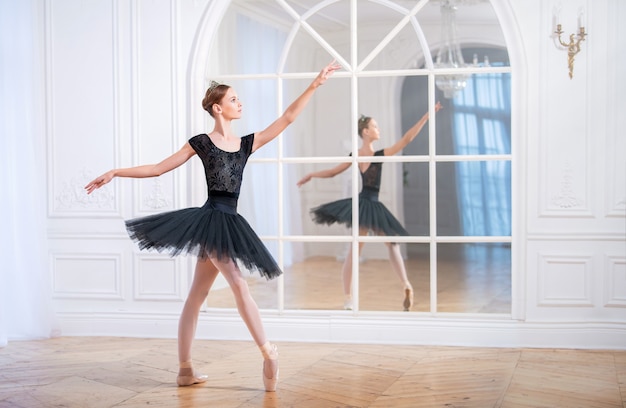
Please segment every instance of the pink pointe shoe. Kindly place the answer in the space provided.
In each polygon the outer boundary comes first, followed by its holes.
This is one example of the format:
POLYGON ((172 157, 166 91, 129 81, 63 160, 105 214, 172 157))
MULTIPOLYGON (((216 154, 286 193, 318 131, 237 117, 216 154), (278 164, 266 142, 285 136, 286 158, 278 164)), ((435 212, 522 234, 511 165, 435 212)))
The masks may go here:
POLYGON ((178 386, 188 386, 196 384, 203 383, 207 381, 208 377, 207 375, 196 375, 193 369, 191 360, 186 362, 181 362, 180 365, 179 373, 177 377, 177 382, 178 386))
POLYGON ((278 360, 278 355, 277 346, 268 342, 259 347, 261 351, 264 358, 263 371, 263 379, 265 390, 268 392, 272 392, 276 391, 276 386, 278 381, 279 375, 279 370, 277 362, 275 371, 270 378, 266 376, 265 364, 267 360, 278 360))

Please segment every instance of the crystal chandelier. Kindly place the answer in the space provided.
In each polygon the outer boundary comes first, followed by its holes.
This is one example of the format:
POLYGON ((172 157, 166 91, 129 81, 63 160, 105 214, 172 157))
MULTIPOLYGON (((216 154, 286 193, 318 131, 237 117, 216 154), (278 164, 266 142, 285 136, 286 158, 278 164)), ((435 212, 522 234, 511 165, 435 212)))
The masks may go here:
MULTIPOLYGON (((456 37, 456 5, 454 0, 442 0, 440 8, 442 17, 442 42, 437 55, 435 64, 435 68, 462 68, 467 66, 464 61, 459 44, 456 37)), ((460 90, 465 88, 469 75, 465 74, 450 74, 448 75, 437 75, 435 81, 436 85, 444 94, 444 98, 451 98, 460 90)))

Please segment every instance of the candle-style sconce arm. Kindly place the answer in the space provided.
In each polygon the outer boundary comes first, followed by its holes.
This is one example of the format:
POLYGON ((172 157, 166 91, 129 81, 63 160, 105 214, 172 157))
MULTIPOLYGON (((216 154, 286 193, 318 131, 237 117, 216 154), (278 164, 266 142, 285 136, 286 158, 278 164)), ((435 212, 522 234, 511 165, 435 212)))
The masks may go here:
POLYGON ((561 24, 557 24, 557 28, 554 34, 558 35, 558 40, 561 45, 567 49, 568 55, 568 60, 569 76, 571 80, 573 78, 574 58, 576 54, 580 52, 580 43, 585 40, 587 34, 583 26, 579 27, 579 31, 577 35, 573 34, 570 34, 569 39, 569 43, 562 41, 561 35, 565 32, 563 32, 561 24))

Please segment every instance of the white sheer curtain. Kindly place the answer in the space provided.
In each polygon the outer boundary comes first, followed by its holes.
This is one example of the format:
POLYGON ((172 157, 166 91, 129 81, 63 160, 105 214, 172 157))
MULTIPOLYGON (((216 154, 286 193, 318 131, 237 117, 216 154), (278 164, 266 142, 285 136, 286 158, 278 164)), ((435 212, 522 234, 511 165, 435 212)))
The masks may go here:
MULTIPOLYGON (((283 208, 287 214, 278 214, 276 210, 276 201, 270 197, 277 197, 279 187, 276 182, 278 168, 274 165, 261 164, 255 166, 247 165, 239 206, 241 212, 260 235, 277 235, 278 216, 283 216, 285 231, 291 231, 292 216, 289 212, 294 206, 292 202, 286 202, 283 208)), ((285 32, 242 14, 237 14, 234 30, 237 34, 235 61, 239 71, 244 74, 253 74, 275 72, 286 37, 285 32), (257 42, 251 43, 248 38, 256 38, 264 47, 258 47, 257 42)), ((275 80, 246 80, 236 86, 238 94, 245 99, 243 117, 238 125, 250 131, 259 131, 271 123, 279 116, 275 106, 278 99, 275 80)), ((252 158, 275 158, 277 154, 277 141, 275 140, 253 154, 252 158)), ((283 260, 285 265, 290 265, 293 261, 293 248, 287 244, 283 260)), ((278 249, 276 242, 265 242, 269 249, 276 257, 278 249)), ((283 111, 291 101, 287 100, 283 107, 283 111)), ((286 200, 292 199, 291 195, 287 194, 286 200)), ((290 180, 289 185, 297 182, 290 180)), ((284 175, 288 180, 290 175, 284 175)))
POLYGON ((46 257, 46 199, 44 115, 43 110, 42 47, 43 43, 42 20, 43 2, 32 0, 17 1, 11 0, 0 0, 0 190, 2 194, 0 201, 1 232, 0 241, 0 347, 4 346, 11 340, 46 338, 51 336, 53 323, 50 278, 46 257))

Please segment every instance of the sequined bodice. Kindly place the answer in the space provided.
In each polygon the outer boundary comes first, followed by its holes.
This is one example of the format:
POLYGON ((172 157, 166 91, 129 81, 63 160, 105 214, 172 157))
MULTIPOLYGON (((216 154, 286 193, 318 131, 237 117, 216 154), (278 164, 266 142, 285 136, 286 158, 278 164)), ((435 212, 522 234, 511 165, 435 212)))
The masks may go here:
POLYGON ((202 161, 204 167, 209 197, 214 193, 238 198, 240 191, 244 168, 251 153, 254 138, 253 134, 248 135, 241 138, 241 145, 239 150, 235 152, 230 152, 222 150, 213 144, 212 140, 205 134, 201 134, 191 138, 189 142, 202 161))
MULTIPOLYGON (((382 168, 382 162, 372 162, 364 172, 360 172, 361 174, 363 189, 367 189, 372 191, 379 192, 381 180, 382 168)), ((384 150, 379 150, 374 153, 374 156, 384 156, 384 150)))

